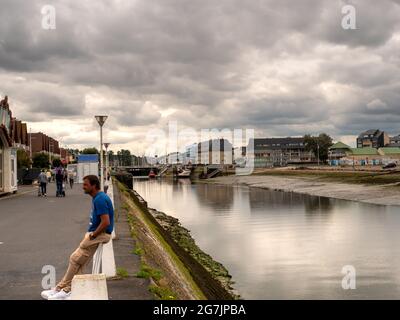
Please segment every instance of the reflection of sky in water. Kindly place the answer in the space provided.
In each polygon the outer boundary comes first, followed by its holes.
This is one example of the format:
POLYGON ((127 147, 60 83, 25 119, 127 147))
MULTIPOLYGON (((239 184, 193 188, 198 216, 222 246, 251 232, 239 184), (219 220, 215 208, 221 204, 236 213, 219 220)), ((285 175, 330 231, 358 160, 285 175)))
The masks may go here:
POLYGON ((219 186, 206 184, 192 185, 187 180, 175 183, 164 181, 135 181, 134 187, 148 202, 150 206, 178 218, 185 227, 189 229, 200 247, 227 267, 236 282, 236 287, 244 298, 263 299, 287 299, 368 298, 400 298, 400 232, 400 208, 369 205, 352 202, 244 187, 219 186), (354 265, 357 272, 357 290, 346 291, 341 288, 341 281, 344 276, 341 272, 343 265, 354 265))

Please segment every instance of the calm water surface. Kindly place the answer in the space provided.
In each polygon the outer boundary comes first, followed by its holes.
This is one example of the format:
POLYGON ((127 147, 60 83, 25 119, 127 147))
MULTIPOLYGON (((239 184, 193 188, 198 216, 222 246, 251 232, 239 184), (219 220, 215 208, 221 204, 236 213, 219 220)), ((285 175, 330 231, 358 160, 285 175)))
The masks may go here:
POLYGON ((153 180, 135 180, 134 189, 148 202, 149 206, 179 219, 183 225, 190 230, 198 245, 227 267, 236 283, 235 287, 245 299, 396 299, 400 299, 400 207, 378 206, 346 201, 245 187, 198 184, 191 184, 189 180, 182 180, 177 182, 153 180), (342 267, 351 264, 356 270, 356 290, 342 290, 342 267))

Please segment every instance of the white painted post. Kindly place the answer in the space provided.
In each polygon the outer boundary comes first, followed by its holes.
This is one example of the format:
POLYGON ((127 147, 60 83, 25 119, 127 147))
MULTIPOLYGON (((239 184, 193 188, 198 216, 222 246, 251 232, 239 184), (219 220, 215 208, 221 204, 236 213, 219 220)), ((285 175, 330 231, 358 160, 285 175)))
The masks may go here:
POLYGON ((102 259, 103 248, 103 244, 99 244, 99 245, 93 257, 93 261, 92 274, 100 274, 102 259))
POLYGON ((108 293, 106 279, 106 274, 87 274, 85 275, 78 275, 74 276, 71 286, 71 300, 108 300, 108 293))
MULTIPOLYGON (((94 256, 93 261, 92 273, 95 274, 101 272, 106 275, 107 278, 116 276, 116 267, 114 255, 112 239, 116 238, 115 237, 115 226, 111 238, 109 242, 105 244, 100 244, 94 256)), ((113 186, 111 182, 109 189, 108 194, 114 206, 113 190, 113 186)))
POLYGON ((108 277, 115 277, 116 275, 116 268, 114 254, 112 240, 112 239, 107 243, 103 245, 102 260, 102 264, 101 262, 102 268, 102 273, 106 275, 108 279, 108 277))

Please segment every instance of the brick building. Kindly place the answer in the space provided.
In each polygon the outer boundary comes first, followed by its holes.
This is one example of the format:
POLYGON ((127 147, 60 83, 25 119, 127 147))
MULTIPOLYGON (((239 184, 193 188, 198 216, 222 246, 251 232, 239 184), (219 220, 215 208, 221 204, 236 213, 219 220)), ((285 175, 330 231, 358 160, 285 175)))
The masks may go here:
POLYGON ((37 153, 49 153, 53 156, 56 157, 60 157, 60 151, 59 142, 53 138, 46 135, 41 132, 37 132, 39 133, 34 133, 28 134, 28 139, 30 136, 30 142, 32 150, 32 155, 36 154, 37 153))

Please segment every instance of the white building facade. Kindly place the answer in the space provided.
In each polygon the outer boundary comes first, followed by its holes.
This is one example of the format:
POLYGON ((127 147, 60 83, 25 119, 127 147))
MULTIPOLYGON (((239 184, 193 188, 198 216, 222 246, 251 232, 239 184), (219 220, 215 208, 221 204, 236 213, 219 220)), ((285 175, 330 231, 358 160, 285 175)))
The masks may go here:
POLYGON ((11 124, 12 116, 8 106, 7 98, 6 98, 0 102, 0 194, 4 193, 17 192, 17 152, 16 148, 13 148, 13 145, 11 133, 11 124))

